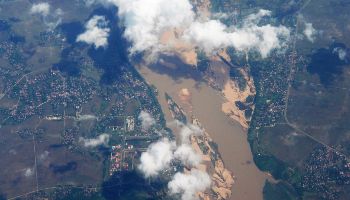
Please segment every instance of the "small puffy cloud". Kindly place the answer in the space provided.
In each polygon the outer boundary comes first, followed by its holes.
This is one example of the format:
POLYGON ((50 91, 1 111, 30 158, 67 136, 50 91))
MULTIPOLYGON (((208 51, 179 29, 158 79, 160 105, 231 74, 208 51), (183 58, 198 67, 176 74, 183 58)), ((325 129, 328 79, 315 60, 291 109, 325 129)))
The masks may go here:
POLYGON ((51 30, 55 29, 62 21, 63 12, 62 9, 59 8, 52 12, 51 13, 51 8, 50 4, 45 2, 46 3, 43 3, 33 4, 30 10, 30 13, 33 14, 38 14, 42 16, 43 17, 43 21, 47 27, 51 30))
POLYGON ((316 40, 316 35, 317 31, 316 30, 313 26, 312 23, 305 23, 305 27, 303 33, 308 40, 312 42, 314 42, 315 38, 316 40))
POLYGON ((86 31, 78 36, 76 40, 78 42, 84 42, 88 44, 93 45, 97 48, 102 47, 106 47, 108 44, 108 39, 110 31, 110 28, 107 27, 108 23, 104 16, 100 16, 94 15, 85 25, 86 31))
POLYGON ((208 188, 209 188, 211 184, 211 180, 208 174, 205 172, 194 169, 193 169, 188 173, 176 173, 172 180, 168 183, 168 187, 170 191, 171 194, 180 194, 182 200, 195 200, 199 198, 196 196, 197 192, 203 192, 208 188))
POLYGON ((99 135, 97 138, 91 139, 86 139, 81 137, 79 140, 85 147, 92 148, 102 145, 108 145, 108 144, 110 137, 108 134, 103 134, 99 135))
POLYGON ((147 150, 146 152, 142 153, 140 160, 140 164, 138 168, 146 177, 150 177, 158 175, 158 173, 165 169, 169 167, 170 164, 174 157, 173 152, 176 147, 176 146, 175 142, 172 142, 167 139, 163 139, 159 141, 150 145, 147 150))
POLYGON ((155 119, 147 112, 143 111, 141 111, 141 112, 138 117, 138 118, 141 122, 142 129, 146 131, 156 123, 155 119))
POLYGON ((198 136, 203 134, 203 130, 199 127, 195 125, 191 124, 184 124, 178 121, 175 121, 176 125, 180 128, 180 130, 179 134, 181 138, 181 143, 184 144, 189 144, 190 142, 190 137, 194 135, 194 136, 198 136))
POLYGON ((45 151, 38 156, 38 161, 41 162, 45 161, 49 156, 49 152, 47 151, 45 151))
POLYGON ((46 2, 41 3, 33 4, 30 10, 31 13, 34 14, 39 14, 43 16, 48 16, 50 13, 50 4, 46 2))
POLYGON ((85 5, 90 6, 98 2, 97 0, 84 0, 85 5))
POLYGON ((263 9, 260 9, 257 13, 248 15, 245 20, 245 23, 250 23, 257 24, 262 18, 267 16, 271 16, 271 11, 263 9))
POLYGON ((24 175, 25 177, 29 177, 33 176, 34 172, 33 168, 26 168, 24 171, 24 175))
POLYGON ((343 48, 339 47, 337 47, 333 49, 333 53, 338 54, 339 59, 343 61, 347 61, 347 50, 343 48))
POLYGON ((191 145, 183 144, 179 146, 174 153, 174 157, 181 161, 184 165, 189 166, 198 166, 201 162, 201 156, 195 152, 191 145))
POLYGON ((310 41, 310 42, 314 42, 318 33, 318 31, 314 28, 312 23, 308 22, 302 14, 299 14, 297 17, 300 24, 301 24, 301 28, 303 28, 303 32, 302 33, 306 39, 310 41))

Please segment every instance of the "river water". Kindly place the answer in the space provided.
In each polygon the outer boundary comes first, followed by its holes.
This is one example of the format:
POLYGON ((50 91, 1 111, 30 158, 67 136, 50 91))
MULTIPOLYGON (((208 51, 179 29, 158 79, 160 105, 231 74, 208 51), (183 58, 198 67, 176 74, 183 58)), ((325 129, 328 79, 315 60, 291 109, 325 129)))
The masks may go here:
POLYGON ((177 63, 170 65, 157 64, 138 67, 138 71, 141 73, 148 83, 156 86, 159 91, 159 100, 167 121, 172 119, 164 97, 164 92, 169 93, 180 106, 182 106, 187 113, 193 113, 200 121, 212 138, 219 145, 219 150, 224 161, 226 167, 234 173, 235 179, 235 183, 232 190, 232 200, 263 200, 262 192, 265 180, 268 178, 268 175, 260 171, 254 164, 246 133, 242 128, 239 123, 232 120, 221 111, 221 106, 224 100, 220 92, 208 86, 201 78, 200 74, 188 66, 183 65, 178 59, 172 58, 169 63, 177 63), (191 102, 191 107, 187 102, 182 102, 178 95, 180 90, 186 88, 192 93, 191 102))

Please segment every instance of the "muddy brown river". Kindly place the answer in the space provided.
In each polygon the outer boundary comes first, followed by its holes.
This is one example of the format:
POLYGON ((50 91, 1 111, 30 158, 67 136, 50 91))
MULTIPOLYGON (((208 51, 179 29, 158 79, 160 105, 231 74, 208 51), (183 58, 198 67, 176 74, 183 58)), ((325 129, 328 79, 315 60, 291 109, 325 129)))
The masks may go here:
POLYGON ((200 75, 189 67, 174 59, 169 63, 178 63, 169 65, 156 64, 149 66, 144 66, 138 67, 139 72, 141 73, 148 83, 154 85, 159 91, 159 100, 167 120, 172 119, 164 97, 164 92, 169 93, 180 106, 182 106, 187 113, 193 113, 201 122, 203 126, 211 136, 214 141, 218 144, 221 155, 227 168, 233 172, 235 177, 235 183, 232 189, 232 200, 263 200, 262 192, 265 180, 268 178, 268 175, 260 171, 254 164, 246 133, 242 128, 239 123, 232 120, 221 111, 221 106, 224 101, 224 99, 219 91, 215 90, 209 86, 202 80, 200 75), (182 102, 178 95, 180 90, 186 88, 192 93, 191 102, 191 107, 187 102, 182 102))

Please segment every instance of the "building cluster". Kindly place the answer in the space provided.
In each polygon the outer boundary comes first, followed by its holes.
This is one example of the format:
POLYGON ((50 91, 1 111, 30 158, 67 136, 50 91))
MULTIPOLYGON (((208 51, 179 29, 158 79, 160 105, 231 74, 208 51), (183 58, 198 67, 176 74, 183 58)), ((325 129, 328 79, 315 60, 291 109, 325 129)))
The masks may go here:
POLYGON ((0 53, 1 59, 2 59, 7 62, 3 62, 2 65, 4 65, 4 64, 6 65, 1 67, 11 67, 9 68, 13 71, 19 71, 24 70, 25 66, 26 67, 25 63, 25 59, 23 55, 23 52, 21 52, 21 49, 17 47, 15 43, 14 43, 9 40, 5 41, 2 41, 0 44, 0 53))
POLYGON ((289 72, 288 68, 290 61, 291 63, 292 56, 287 57, 283 55, 274 55, 268 60, 259 61, 259 63, 253 63, 254 67, 252 69, 253 74, 255 73, 260 75, 255 77, 256 81, 257 97, 256 97, 254 117, 252 123, 255 128, 265 127, 269 127, 273 126, 277 123, 284 119, 284 113, 286 106, 288 86, 288 82, 289 72))
POLYGON ((303 187, 308 191, 314 192, 321 195, 324 199, 330 200, 334 200, 339 198, 339 188, 347 186, 350 184, 350 163, 344 155, 329 149, 325 147, 321 147, 314 150, 309 157, 305 165, 305 174, 303 178, 303 187))
POLYGON ((19 123, 35 115, 37 115, 43 118, 49 115, 63 118, 63 107, 67 107, 69 106, 77 112, 81 106, 89 101, 94 94, 96 94, 96 83, 92 79, 72 77, 65 78, 57 71, 52 70, 49 72, 31 76, 29 75, 25 78, 21 80, 15 85, 13 87, 7 95, 11 99, 19 99, 18 104, 9 109, 9 120, 13 123, 19 123), (48 103, 52 108, 52 112, 46 113, 43 107, 48 103))
POLYGON ((141 153, 146 151, 148 146, 153 142, 159 139, 159 138, 160 137, 156 136, 144 135, 146 136, 127 136, 123 137, 121 144, 116 144, 111 146, 110 164, 109 173, 111 175, 116 172, 125 170, 128 171, 134 170, 137 165, 138 159, 141 155, 141 153))
POLYGON ((114 172, 121 171, 123 167, 122 166, 122 147, 119 143, 118 145, 112 146, 111 148, 110 163, 111 161, 109 172, 110 176, 113 175, 114 172))

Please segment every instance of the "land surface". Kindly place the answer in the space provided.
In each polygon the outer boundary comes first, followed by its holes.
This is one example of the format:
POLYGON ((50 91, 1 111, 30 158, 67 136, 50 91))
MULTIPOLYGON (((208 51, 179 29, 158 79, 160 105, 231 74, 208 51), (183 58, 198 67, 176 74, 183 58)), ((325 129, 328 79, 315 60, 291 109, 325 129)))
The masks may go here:
MULTIPOLYGON (((119 196, 102 192, 115 185, 114 178, 118 181, 119 190, 132 182, 122 181, 124 176, 136 181, 144 178, 134 172, 134 152, 141 152, 160 136, 157 132, 165 128, 165 121, 154 91, 133 68, 127 58, 127 43, 123 38, 120 28, 116 26, 118 19, 113 10, 98 6, 87 7, 83 2, 72 5, 69 1, 58 2, 51 1, 52 9, 61 8, 67 13, 60 24, 52 29, 41 18, 30 14, 31 1, 0 1, 0 55, 0 157, 0 193, 8 199, 45 198, 59 199, 63 198, 72 199, 77 198, 90 199, 112 199, 119 196), (111 30, 110 45, 103 49, 96 49, 92 46, 76 42, 75 37, 84 31, 83 26, 93 13, 103 15, 114 25, 111 30), (141 121, 137 118, 142 110, 153 116, 158 124, 146 133, 141 130, 141 121), (112 168, 110 158, 112 151, 111 146, 121 145, 124 155, 119 168, 112 168), (99 145, 87 145, 85 141, 109 136, 107 142, 99 145), (130 151, 124 152, 131 145, 135 147, 130 151), (55 196, 63 190, 62 197, 55 196)), ((145 193, 154 195, 152 186, 146 184, 145 193)), ((131 187, 129 193, 135 193, 131 187)), ((135 190, 139 187, 135 184, 135 190)))
MULTIPOLYGON (((219 19, 228 26, 237 25, 248 15, 263 9, 272 10, 271 24, 287 26, 291 31, 291 37, 283 51, 274 51, 265 59, 253 52, 237 52, 230 47, 211 54, 200 51, 176 37, 182 30, 169 30, 163 34, 162 43, 172 43, 176 53, 161 55, 161 61, 153 64, 145 63, 136 57, 129 57, 128 50, 130 43, 124 39, 122 27, 115 10, 97 5, 86 6, 83 1, 48 1, 54 10, 60 8, 66 12, 63 19, 53 16, 47 19, 31 15, 29 11, 33 1, 21 0, 16 1, 0 1, 0 177, 0 198, 11 199, 130 199, 165 198, 168 173, 158 180, 148 182, 134 170, 138 159, 148 145, 160 137, 174 137, 166 125, 166 120, 184 120, 197 123, 190 118, 194 116, 206 130, 206 139, 218 145, 211 155, 221 155, 213 159, 203 154, 203 160, 211 161, 211 172, 214 183, 209 193, 215 197, 245 200, 306 199, 344 200, 350 198, 350 140, 349 111, 350 74, 349 63, 350 29, 349 2, 345 0, 254 0, 191 0, 199 17, 203 19, 212 17, 219 13, 227 16, 219 19), (105 15, 112 26, 108 47, 101 49, 76 41, 77 35, 83 32, 85 22, 96 14, 105 15), (139 114, 145 110, 154 117, 157 125, 149 131, 142 130, 139 114), (110 136, 108 144, 91 147, 84 145, 85 139, 95 139, 106 134, 110 136), (180 113, 170 113, 165 92, 181 107, 180 113), (311 22, 316 32, 313 39, 307 38, 303 30, 311 22), (346 56, 338 54, 341 49, 346 56)), ((201 138, 193 138, 193 145, 200 151, 201 138)))
POLYGON ((247 63, 242 62, 247 56, 232 56, 231 64, 248 68, 249 72, 253 79, 256 90, 254 101, 255 107, 249 127, 248 138, 254 155, 254 159, 257 165, 261 170, 268 171, 281 182, 277 184, 267 183, 264 192, 264 199, 348 199, 349 169, 348 149, 349 127, 343 122, 348 121, 349 106, 348 102, 349 82, 348 63, 347 58, 341 60, 335 49, 340 48, 348 52, 349 37, 347 33, 349 29, 349 17, 346 11, 349 5, 346 1, 275 1, 271 2, 257 1, 253 3, 249 1, 212 1, 213 10, 225 12, 234 7, 243 16, 250 12, 251 6, 271 10, 279 23, 292 28, 292 38, 285 52, 274 52, 266 59, 261 59, 250 53, 247 63), (308 40, 304 35, 305 23, 312 23, 317 33, 313 41, 308 40))

